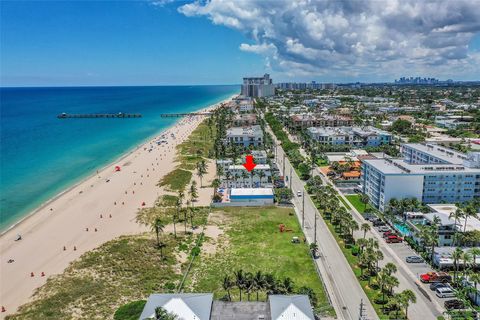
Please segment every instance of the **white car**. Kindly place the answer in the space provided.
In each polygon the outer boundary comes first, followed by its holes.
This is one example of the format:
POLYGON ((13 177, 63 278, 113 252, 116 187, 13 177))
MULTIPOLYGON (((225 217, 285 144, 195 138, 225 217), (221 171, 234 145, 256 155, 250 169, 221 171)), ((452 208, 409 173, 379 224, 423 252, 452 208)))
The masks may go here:
POLYGON ((390 228, 387 226, 381 226, 376 229, 380 232, 385 232, 390 231, 390 228))
POLYGON ((440 287, 436 289, 436 295, 441 298, 450 298, 455 297, 455 294, 451 287, 440 287))
POLYGON ((300 197, 302 196, 302 191, 298 190, 300 191, 297 191, 297 196, 300 197))

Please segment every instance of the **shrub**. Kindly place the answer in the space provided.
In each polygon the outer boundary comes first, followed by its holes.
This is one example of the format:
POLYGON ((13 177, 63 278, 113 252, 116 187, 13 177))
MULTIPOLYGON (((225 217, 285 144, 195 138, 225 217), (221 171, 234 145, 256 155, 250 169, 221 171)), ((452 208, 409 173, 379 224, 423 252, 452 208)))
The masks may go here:
POLYGON ((117 309, 117 310, 114 315, 114 320, 138 320, 141 314, 146 303, 146 301, 144 300, 140 300, 138 301, 134 301, 126 304, 117 309))

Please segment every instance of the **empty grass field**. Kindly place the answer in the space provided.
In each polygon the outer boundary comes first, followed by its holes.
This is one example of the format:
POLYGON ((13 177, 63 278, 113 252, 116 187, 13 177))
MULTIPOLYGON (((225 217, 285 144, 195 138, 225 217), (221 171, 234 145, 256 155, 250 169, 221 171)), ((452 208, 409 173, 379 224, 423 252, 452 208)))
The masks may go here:
MULTIPOLYGON (((229 275, 233 278, 234 271, 241 269, 245 272, 254 272, 271 273, 278 279, 283 279, 287 277, 293 280, 295 289, 305 286, 312 288, 318 298, 317 312, 330 315, 334 314, 333 308, 329 304, 320 279, 317 274, 312 260, 309 253, 308 245, 303 243, 291 243, 292 237, 296 236, 302 239, 303 235, 296 217, 292 209, 273 207, 254 208, 250 207, 214 209, 210 215, 208 225, 217 225, 224 232, 216 239, 206 239, 203 245, 202 253, 195 262, 185 285, 185 291, 198 292, 213 292, 216 299, 223 298, 226 294, 222 287, 223 276, 229 275), (284 224, 291 232, 279 233, 279 224, 284 224)), ((238 288, 231 291, 233 300, 239 300, 238 288)), ((260 299, 264 300, 266 296, 264 292, 260 292, 260 299)), ((256 296, 253 292, 252 299, 256 296)))

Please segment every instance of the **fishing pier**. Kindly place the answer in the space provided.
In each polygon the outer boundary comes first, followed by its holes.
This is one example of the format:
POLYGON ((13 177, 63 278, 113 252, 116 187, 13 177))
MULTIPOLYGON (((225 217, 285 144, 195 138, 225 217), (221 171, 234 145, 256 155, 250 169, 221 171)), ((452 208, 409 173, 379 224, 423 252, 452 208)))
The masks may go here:
POLYGON ((61 119, 78 118, 140 118, 143 116, 140 114, 130 114, 126 113, 108 114, 72 114, 62 113, 57 116, 57 118, 61 119))

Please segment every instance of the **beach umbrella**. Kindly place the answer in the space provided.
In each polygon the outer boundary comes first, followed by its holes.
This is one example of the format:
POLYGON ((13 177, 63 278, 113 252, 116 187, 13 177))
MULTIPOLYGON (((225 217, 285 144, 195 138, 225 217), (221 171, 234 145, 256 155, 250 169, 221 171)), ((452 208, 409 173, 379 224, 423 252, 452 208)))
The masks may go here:
POLYGON ((115 171, 121 171, 121 170, 120 166, 115 166, 115 171))

